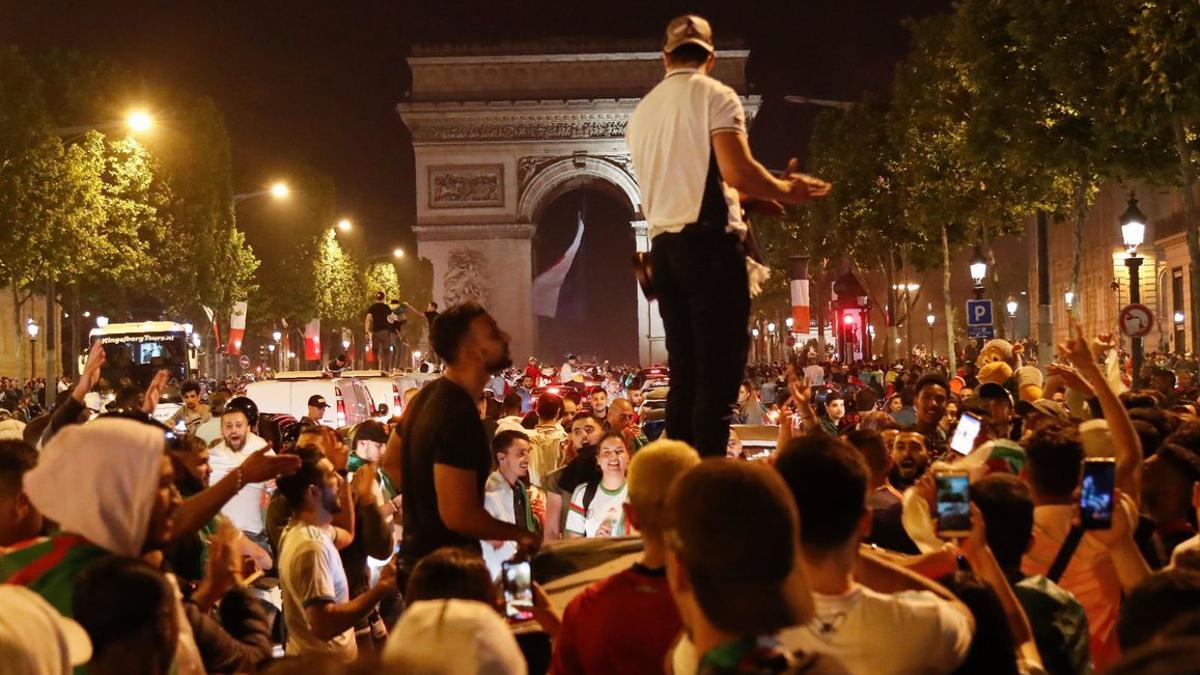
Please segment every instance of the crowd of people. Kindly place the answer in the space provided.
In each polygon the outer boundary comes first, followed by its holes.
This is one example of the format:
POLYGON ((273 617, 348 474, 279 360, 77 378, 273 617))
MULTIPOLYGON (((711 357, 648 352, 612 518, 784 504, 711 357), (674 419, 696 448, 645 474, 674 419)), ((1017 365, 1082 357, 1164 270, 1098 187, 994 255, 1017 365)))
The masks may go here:
POLYGON ((862 391, 878 392, 851 370, 843 386, 821 365, 821 384, 803 364, 747 374, 738 405, 740 415, 779 417, 776 447, 756 462, 731 449, 727 458, 704 459, 684 441, 646 438, 632 402, 638 380, 613 371, 618 388, 541 386, 529 405, 512 386, 496 406, 487 385, 510 366, 506 334, 480 306, 467 304, 442 312, 431 338, 447 370, 407 399, 399 417, 340 430, 319 426, 321 408, 279 434, 279 446, 259 435, 261 415, 251 400, 184 383, 183 434, 150 420, 154 391, 137 404, 90 419, 82 400, 97 380, 105 352, 93 349, 81 376, 36 435, 0 442, 0 648, 20 672, 175 672, 802 673, 1162 673, 1195 656, 1200 618, 1200 430, 1195 391, 1157 376, 1146 390, 1120 390, 1097 363, 1110 343, 1077 337, 1062 346, 1042 397, 1030 402, 993 383, 955 388, 940 367, 897 373, 868 407, 862 391), (1083 460, 1103 455, 1116 463, 1110 527, 1082 529, 1078 493, 1083 460), (945 470, 969 474, 970 524, 966 531, 939 532, 937 476, 945 470), (564 595, 545 571, 580 553, 607 559, 613 573, 564 595), (520 618, 510 618, 516 592, 505 572, 514 562, 534 561, 520 618), (964 415, 981 420, 966 447, 952 441, 964 415), (608 541, 636 543, 635 554, 604 558, 608 541))
MULTIPOLYGON (((666 329, 671 371, 590 365, 570 354, 563 365, 513 367, 507 334, 485 308, 472 302, 424 312, 441 376, 403 393, 401 410, 339 430, 321 425, 328 402, 314 391, 301 420, 261 412, 239 381, 178 382, 182 406, 164 425, 151 417, 169 381, 164 369, 145 390, 124 385, 103 412, 89 408, 106 356, 97 341, 76 382, 0 386, 0 674, 377 673, 419 674, 982 675, 1191 673, 1200 661, 1200 403, 1189 363, 1151 357, 1146 387, 1127 387, 1113 342, 1074 333, 1044 370, 1012 361, 1012 344, 954 373, 936 358, 917 364, 823 362, 802 349, 793 363, 745 368, 749 290, 757 275, 738 196, 800 204, 828 193, 832 186, 789 168, 776 178, 750 155, 740 97, 708 76, 715 62, 711 26, 688 14, 668 24, 663 56, 668 75, 638 106, 628 132, 652 242, 649 276, 666 329), (758 433, 772 425, 773 445, 750 453, 739 434, 758 433), (54 406, 32 408, 38 386, 54 406)), ((398 336, 413 309, 380 293, 364 319, 375 362, 385 369, 407 359, 398 336)))

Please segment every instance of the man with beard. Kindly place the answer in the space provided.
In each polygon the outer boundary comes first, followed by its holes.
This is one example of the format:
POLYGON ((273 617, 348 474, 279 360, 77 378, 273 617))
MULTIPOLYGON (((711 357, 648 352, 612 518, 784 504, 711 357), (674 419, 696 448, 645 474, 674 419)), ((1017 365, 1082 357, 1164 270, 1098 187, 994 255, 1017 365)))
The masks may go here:
POLYGON ((395 570, 390 564, 382 567, 377 585, 351 600, 343 564, 329 532, 333 516, 340 511, 338 492, 340 480, 333 464, 315 446, 303 446, 297 452, 301 459, 301 468, 295 474, 279 479, 279 486, 295 515, 281 538, 279 564, 287 639, 285 651, 288 656, 330 655, 348 664, 356 658, 355 626, 371 612, 379 601, 396 593, 395 570))
POLYGON ((492 465, 490 444, 475 405, 491 374, 511 366, 507 336, 481 305, 470 302, 449 308, 435 319, 431 334, 432 347, 447 365, 442 376, 426 385, 412 401, 400 429, 402 455, 401 490, 404 500, 404 540, 400 551, 405 570, 411 570, 421 558, 444 546, 455 546, 481 554, 480 540, 515 541, 521 549, 537 549, 542 537, 519 526, 496 519, 484 509, 484 487, 492 465))
MULTIPOLYGON (((266 495, 275 488, 268 482, 249 483, 243 480, 245 474, 243 463, 256 452, 268 447, 267 441, 252 432, 248 415, 242 408, 227 407, 221 415, 221 431, 222 441, 210 449, 211 480, 214 485, 231 473, 238 476, 238 493, 223 506, 222 512, 257 545, 269 551, 262 505, 267 502, 266 495)), ((269 449, 266 454, 275 455, 269 449)))
POLYGON ((171 461, 166 453, 163 427, 126 419, 108 417, 83 425, 70 425, 58 433, 40 453, 37 465, 25 474, 23 485, 32 505, 59 525, 59 531, 49 537, 33 539, 10 549, 0 560, 0 583, 26 586, 43 597, 63 615, 72 618, 74 592, 81 574, 92 561, 112 555, 136 557, 161 549, 174 527, 173 516, 180 504, 171 461))
POLYGON ((924 474, 931 462, 931 456, 927 448, 925 438, 919 433, 912 431, 900 431, 893 442, 891 456, 893 466, 890 476, 889 481, 895 490, 902 493, 906 489, 913 484, 924 474))
POLYGON ((950 388, 946 378, 937 373, 927 373, 918 379, 914 387, 914 404, 916 415, 916 423, 912 430, 922 435, 930 457, 939 458, 947 451, 947 437, 940 424, 945 414, 950 388))

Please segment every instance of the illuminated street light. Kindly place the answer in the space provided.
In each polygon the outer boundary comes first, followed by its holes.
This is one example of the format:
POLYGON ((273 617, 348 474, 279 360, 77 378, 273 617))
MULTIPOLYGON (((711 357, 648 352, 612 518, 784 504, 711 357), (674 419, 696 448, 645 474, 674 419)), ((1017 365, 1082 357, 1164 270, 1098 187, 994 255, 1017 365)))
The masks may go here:
POLYGON ((284 181, 277 181, 272 183, 269 190, 271 196, 276 199, 282 199, 287 198, 290 194, 290 188, 284 181))
POLYGON ((27 320, 27 333, 32 341, 36 341, 40 333, 40 325, 33 319, 31 318, 27 320))
POLYGON ((352 222, 347 218, 341 218, 337 223, 337 227, 339 231, 344 232, 348 232, 352 227, 352 222))
POLYGON ((1183 324, 1185 320, 1185 316, 1184 312, 1180 311, 1175 311, 1173 317, 1175 324, 1183 324))
POLYGON ((343 339, 342 344, 344 350, 349 350, 351 344, 351 340, 344 340, 343 339))
POLYGON ((1126 211, 1120 216, 1120 223, 1123 241, 1130 256, 1136 255, 1137 248, 1143 243, 1146 229, 1146 216, 1140 211, 1136 197, 1131 192, 1126 211))
POLYGON ((785 324, 790 332, 794 327, 794 317, 787 317, 785 320, 785 324))
POLYGON ((84 318, 88 318, 92 317, 90 311, 85 311, 81 313, 84 318))
POLYGON ((988 262, 977 245, 974 250, 974 254, 969 265, 970 273, 976 288, 982 288, 987 271, 988 262))
POLYGON ((398 247, 394 249, 392 253, 394 257, 398 259, 404 257, 405 253, 402 248, 398 247))
POLYGON ((768 333, 773 334, 775 333, 776 329, 776 324, 773 322, 769 322, 767 326, 768 333))
POLYGON ((153 119, 146 111, 138 109, 131 112, 126 119, 126 123, 130 130, 135 133, 142 133, 148 131, 153 125, 153 119))
POLYGON ((282 333, 277 330, 272 333, 272 338, 274 342, 280 342, 282 338, 282 333))
POLYGON ((201 335, 198 333, 191 333, 191 340, 194 346, 198 349, 201 345, 201 335))
POLYGON ((1075 297, 1075 293, 1072 291, 1067 291, 1064 296, 1067 308, 1072 309, 1075 297))
POLYGON ((96 323, 97 327, 104 328, 109 324, 109 319, 105 316, 96 316, 96 323))

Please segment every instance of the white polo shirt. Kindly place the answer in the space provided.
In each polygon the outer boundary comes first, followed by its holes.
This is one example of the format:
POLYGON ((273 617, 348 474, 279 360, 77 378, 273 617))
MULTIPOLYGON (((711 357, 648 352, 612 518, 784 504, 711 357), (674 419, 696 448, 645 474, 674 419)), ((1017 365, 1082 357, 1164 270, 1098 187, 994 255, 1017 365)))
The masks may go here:
MULTIPOLYGON (((746 134, 745 113, 739 97, 733 89, 693 68, 676 68, 668 71, 663 80, 641 100, 627 126, 626 137, 641 193, 643 211, 648 223, 648 233, 651 238, 665 232, 678 232, 698 219, 710 164, 712 133, 729 131, 746 134)), ((737 190, 722 182, 729 213, 728 231, 745 234, 737 190)))

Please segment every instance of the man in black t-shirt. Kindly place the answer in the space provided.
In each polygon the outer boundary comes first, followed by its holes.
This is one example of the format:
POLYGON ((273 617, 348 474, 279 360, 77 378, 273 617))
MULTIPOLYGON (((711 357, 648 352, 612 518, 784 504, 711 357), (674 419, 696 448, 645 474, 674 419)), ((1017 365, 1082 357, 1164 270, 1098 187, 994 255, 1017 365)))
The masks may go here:
POLYGON ((507 336, 485 310, 474 302, 453 307, 438 316, 431 329, 432 347, 447 365, 443 376, 427 384, 410 403, 398 432, 403 450, 401 458, 401 491, 404 497, 404 538, 401 547, 401 560, 409 571, 422 558, 442 546, 460 547, 480 553, 480 540, 516 541, 520 549, 533 550, 540 545, 541 535, 492 517, 484 508, 484 486, 492 467, 490 444, 475 404, 491 374, 511 366, 507 336))
POLYGON ((381 291, 374 294, 375 302, 367 308, 365 319, 365 331, 370 336, 372 349, 377 367, 384 371, 392 369, 391 356, 388 348, 391 344, 392 335, 389 318, 392 314, 392 309, 385 301, 385 293, 381 291))

